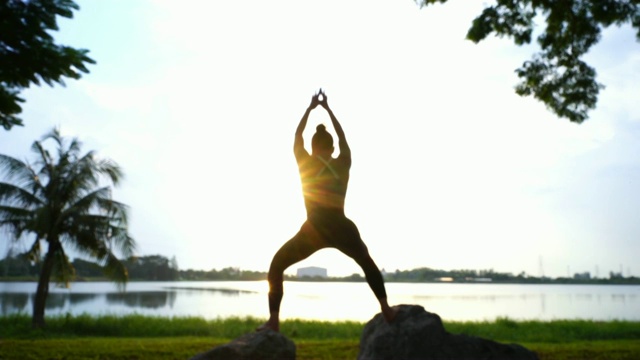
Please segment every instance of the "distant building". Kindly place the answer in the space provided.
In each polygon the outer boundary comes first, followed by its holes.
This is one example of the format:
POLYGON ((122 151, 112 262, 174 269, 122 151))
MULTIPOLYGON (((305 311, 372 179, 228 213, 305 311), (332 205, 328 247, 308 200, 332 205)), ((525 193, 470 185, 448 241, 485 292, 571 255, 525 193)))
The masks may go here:
POLYGON ((492 282, 492 278, 482 277, 467 277, 466 276, 465 281, 474 282, 492 282))
POLYGON ((391 273, 386 272, 386 271, 383 267, 380 271, 383 278, 383 279, 387 280, 390 274, 391 273))
POLYGON ((578 273, 574 274, 574 279, 581 280, 587 280, 591 279, 591 276, 589 272, 584 272, 582 273, 578 273))
POLYGON ((305 277, 317 277, 326 278, 328 277, 326 268, 316 267, 306 267, 304 268, 299 268, 297 271, 297 276, 298 278, 305 277))

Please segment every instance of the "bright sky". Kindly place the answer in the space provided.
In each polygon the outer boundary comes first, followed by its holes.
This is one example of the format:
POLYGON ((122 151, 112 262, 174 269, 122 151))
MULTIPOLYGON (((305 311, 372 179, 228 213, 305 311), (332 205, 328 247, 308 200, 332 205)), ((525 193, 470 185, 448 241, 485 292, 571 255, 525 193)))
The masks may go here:
MULTIPOLYGON (((0 153, 31 160, 30 144, 57 124, 67 136, 78 136, 88 149, 114 160, 125 169, 126 180, 113 197, 131 206, 131 233, 139 245, 138 254, 176 256, 180 267, 206 270, 231 266, 266 272, 275 250, 296 233, 306 216, 292 147, 294 131, 314 92, 322 86, 337 117, 341 122, 352 150, 353 164, 346 208, 347 216, 354 220, 379 267, 389 271, 426 267, 442 269, 482 269, 556 277, 586 271, 607 278, 610 271, 640 276, 640 186, 640 48, 630 27, 608 29, 586 61, 597 68, 599 81, 607 85, 589 119, 580 126, 554 116, 541 102, 517 96, 513 90, 518 80, 514 72, 536 47, 515 47, 509 39, 493 38, 477 45, 463 39, 472 19, 481 12, 483 1, 457 1, 421 9, 411 0, 341 1, 233 1, 83 0, 73 20, 62 20, 57 42, 86 49, 97 62, 80 81, 69 80, 66 87, 34 87, 24 92, 24 126, 0 132, 0 153)), ((289 269, 292 273, 301 266, 323 266, 335 277, 362 272, 353 261, 335 250, 323 250, 289 269)), ((310 117, 308 137, 318 123, 330 123, 325 111, 318 108, 310 117)))

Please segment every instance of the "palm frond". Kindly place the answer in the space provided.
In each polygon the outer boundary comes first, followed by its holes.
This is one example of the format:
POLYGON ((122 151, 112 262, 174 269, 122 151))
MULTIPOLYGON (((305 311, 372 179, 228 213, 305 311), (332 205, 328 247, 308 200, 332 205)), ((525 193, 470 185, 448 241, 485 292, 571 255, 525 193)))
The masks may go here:
POLYGON ((43 203, 41 199, 30 192, 23 188, 10 183, 0 182, 0 204, 5 204, 19 206, 26 208, 32 208, 36 206, 41 206, 43 203))
POLYGON ((33 217, 33 212, 29 210, 11 206, 0 205, 0 229, 6 230, 15 241, 18 241, 24 232, 28 230, 28 225, 33 217))
POLYGON ((111 195, 111 189, 108 187, 103 187, 85 194, 80 199, 75 199, 74 198, 75 202, 69 204, 67 208, 63 212, 61 215, 64 218, 68 217, 75 214, 76 215, 88 214, 91 210, 97 208, 101 208, 101 202, 104 199, 109 199, 111 195))
POLYGON ((2 154, 0 154, 0 171, 4 172, 7 177, 13 177, 17 173, 22 173, 27 166, 24 162, 10 156, 2 154))
POLYGON ((32 152, 36 153, 40 157, 37 159, 37 163, 41 165, 50 164, 52 163, 52 159, 49 152, 43 146, 41 141, 34 141, 36 142, 32 143, 31 148, 32 152))
POLYGON ((103 267, 103 271, 106 276, 113 281, 114 281, 120 290, 124 290, 129 277, 128 271, 123 262, 118 259, 114 254, 109 252, 104 263, 103 267))
POLYGON ((83 215, 72 222, 73 228, 66 229, 65 233, 73 237, 73 241, 64 241, 74 247, 76 251, 98 259, 103 260, 107 253, 113 249, 117 251, 126 258, 133 256, 136 249, 136 244, 134 239, 129 236, 127 227, 119 225, 113 218, 109 216, 88 214, 90 215, 83 215))
POLYGON ((109 199, 102 198, 97 200, 97 204, 104 213, 111 218, 111 221, 123 226, 126 226, 128 223, 128 217, 129 207, 122 203, 109 199))
POLYGON ((36 239, 26 254, 27 258, 31 261, 38 262, 41 260, 42 256, 42 251, 40 238, 36 238, 36 239))
POLYGON ((63 148, 64 146, 64 139, 62 135, 59 127, 54 127, 48 132, 44 134, 41 138, 40 142, 43 142, 49 139, 50 139, 56 142, 58 148, 63 148))
POLYGON ((63 248, 62 247, 55 251, 54 256, 54 265, 52 274, 57 284, 68 288, 70 283, 75 276, 75 269, 71 263, 63 248))
POLYGON ((111 181, 114 186, 118 186, 120 182, 124 177, 124 173, 121 167, 116 163, 109 159, 99 159, 97 162, 97 167, 102 174, 107 176, 111 181))
POLYGON ((121 227, 112 227, 112 233, 110 239, 113 247, 114 247, 126 258, 133 256, 137 247, 135 241, 129 234, 127 228, 121 227))
POLYGON ((86 231, 79 233, 74 237, 74 241, 64 243, 73 248, 73 250, 79 254, 85 255, 98 260, 104 258, 106 251, 106 247, 89 231, 86 231))
POLYGON ((36 175, 28 164, 18 159, 6 155, 0 154, 0 173, 4 173, 6 181, 9 181, 21 187, 26 187, 38 179, 36 175))
POLYGON ((0 221, 10 221, 14 220, 23 219, 27 220, 33 217, 33 210, 26 209, 21 207, 17 207, 6 205, 0 205, 0 221))
POLYGON ((100 178, 100 174, 96 167, 91 151, 83 157, 68 164, 58 163, 59 172, 65 174, 61 178, 62 180, 59 185, 59 193, 64 194, 63 199, 64 203, 73 203, 83 196, 87 192, 99 185, 100 178))
POLYGON ((83 215, 69 223, 70 227, 65 229, 63 240, 65 244, 69 244, 79 252, 101 260, 106 256, 107 248, 108 230, 109 222, 107 217, 99 215, 83 215))
POLYGON ((65 152, 74 156, 75 157, 80 153, 82 145, 83 144, 78 138, 74 137, 69 144, 68 148, 65 151, 65 152))

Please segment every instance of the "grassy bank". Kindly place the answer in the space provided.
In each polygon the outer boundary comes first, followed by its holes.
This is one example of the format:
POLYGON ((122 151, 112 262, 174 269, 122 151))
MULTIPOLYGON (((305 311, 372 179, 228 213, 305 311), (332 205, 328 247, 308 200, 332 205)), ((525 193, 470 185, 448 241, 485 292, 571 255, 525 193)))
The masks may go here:
MULTIPOLYGON (((262 319, 248 318, 236 318, 220 320, 208 320, 193 317, 167 318, 134 315, 121 317, 111 316, 63 316, 47 318, 47 328, 43 330, 31 330, 30 317, 25 315, 0 316, 0 359, 185 359, 253 330, 262 323, 262 319)), ((538 353, 541 359, 640 359, 640 322, 615 321, 607 322, 585 321, 530 321, 518 322, 507 319, 500 319, 493 322, 446 322, 445 327, 450 333, 471 335, 506 343, 518 343, 538 353)), ((328 322, 292 320, 282 322, 282 333, 294 340, 297 347, 298 359, 355 359, 358 353, 359 339, 364 324, 356 322, 328 322)))

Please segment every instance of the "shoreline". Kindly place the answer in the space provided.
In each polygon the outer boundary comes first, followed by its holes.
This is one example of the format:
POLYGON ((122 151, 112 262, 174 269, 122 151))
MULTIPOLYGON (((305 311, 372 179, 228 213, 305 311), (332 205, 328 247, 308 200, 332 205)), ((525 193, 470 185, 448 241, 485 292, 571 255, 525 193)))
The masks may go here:
MULTIPOLYGON (((604 280, 594 281, 548 281, 544 282, 492 281, 391 281, 385 280, 385 284, 454 284, 477 285, 632 285, 640 285, 640 279, 636 280, 634 279, 627 282, 613 282, 604 280)), ((149 282, 151 283, 156 282, 174 282, 178 283, 183 282, 257 282, 266 281, 266 279, 253 280, 237 279, 214 279, 216 280, 205 279, 159 280, 129 279, 128 283, 149 282)), ((362 283, 367 282, 364 280, 347 280, 340 278, 317 279, 313 278, 300 278, 298 279, 284 279, 285 282, 333 283, 362 283)), ((0 283, 27 282, 38 282, 38 277, 0 277, 0 283)), ((79 278, 69 282, 72 284, 76 282, 80 283, 91 282, 113 282, 106 278, 79 278)), ((55 285, 55 281, 49 283, 55 285)))

